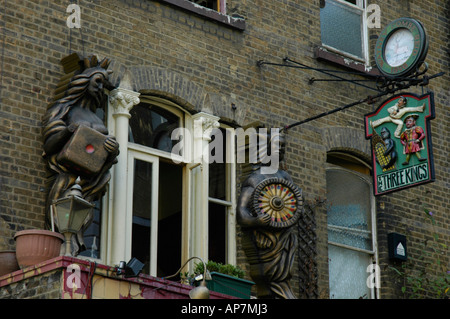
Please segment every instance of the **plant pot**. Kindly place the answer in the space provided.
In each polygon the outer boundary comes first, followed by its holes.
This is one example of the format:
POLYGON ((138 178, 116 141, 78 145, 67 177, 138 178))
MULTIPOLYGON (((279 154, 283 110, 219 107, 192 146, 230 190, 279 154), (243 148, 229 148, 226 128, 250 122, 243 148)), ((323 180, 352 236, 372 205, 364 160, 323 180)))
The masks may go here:
POLYGON ((0 251, 0 276, 11 273, 17 270, 19 270, 19 266, 16 259, 16 255, 15 251, 9 250, 5 251, 0 251))
POLYGON ((254 282, 227 275, 220 273, 215 272, 211 272, 212 281, 207 281, 207 286, 210 290, 229 295, 244 299, 250 299, 252 285, 256 284, 254 282))
POLYGON ((34 265, 49 259, 59 256, 61 246, 64 240, 64 236, 59 233, 46 230, 37 230, 25 230, 17 232, 14 237, 16 241, 16 256, 18 264, 22 268, 34 265))

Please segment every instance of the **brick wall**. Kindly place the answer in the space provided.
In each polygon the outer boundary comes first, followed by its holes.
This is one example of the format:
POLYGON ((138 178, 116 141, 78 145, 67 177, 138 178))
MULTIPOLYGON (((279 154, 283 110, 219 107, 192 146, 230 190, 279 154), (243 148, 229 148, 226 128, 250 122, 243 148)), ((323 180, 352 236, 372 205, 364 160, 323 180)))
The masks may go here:
POLYGON ((6 285, 0 288, 0 299, 61 299, 62 290, 61 286, 63 282, 62 277, 63 272, 61 268, 41 275, 31 276, 23 280, 12 283, 10 285, 6 285))
MULTIPOLYGON (((0 9, 2 78, 0 100, 0 249, 14 249, 13 232, 24 228, 44 227, 45 165, 41 157, 41 120, 62 72, 60 59, 72 52, 111 57, 115 83, 129 73, 134 90, 146 89, 180 101, 191 109, 210 111, 241 126, 259 120, 269 127, 282 126, 366 97, 374 92, 346 82, 307 82, 312 77, 321 78, 320 74, 310 70, 257 65, 258 60, 280 63, 286 56, 312 67, 333 68, 337 66, 314 59, 314 50, 320 43, 319 0, 293 1, 261 0, 227 0, 227 8, 245 18, 246 28, 241 31, 157 1, 143 0, 81 1, 81 30, 66 28, 67 1, 24 0, 12 2, 2 0, 0 9)), ((412 254, 419 254, 417 244, 431 236, 431 229, 424 218, 421 206, 426 205, 435 212, 436 230, 443 242, 449 242, 448 156, 449 142, 444 137, 450 121, 448 111, 449 74, 430 82, 429 88, 435 92, 436 118, 432 122, 436 175, 436 182, 376 199, 379 252, 382 274, 382 298, 401 297, 400 287, 393 283, 392 263, 387 259, 387 234, 394 231, 407 234, 412 254)), ((326 197, 325 164, 327 151, 337 148, 356 150, 365 160, 369 154, 368 141, 364 140, 363 116, 378 106, 379 100, 375 105, 362 104, 290 130, 287 139, 287 168, 308 201, 326 197)), ((428 59, 430 75, 449 69, 449 59, 447 42, 448 20, 445 11, 450 9, 447 1, 426 2, 417 0, 385 1, 369 1, 380 5, 382 27, 395 18, 406 16, 417 18, 425 23, 430 41, 428 59)), ((328 297, 328 277, 326 214, 322 207, 316 213, 318 281, 320 296, 328 297)), ((381 29, 372 29, 369 33, 371 49, 381 29)), ((238 250, 238 261, 245 269, 245 256, 238 250)), ((422 88, 415 87, 408 90, 421 95, 422 88)), ((292 282, 299 282, 296 275, 292 282)))

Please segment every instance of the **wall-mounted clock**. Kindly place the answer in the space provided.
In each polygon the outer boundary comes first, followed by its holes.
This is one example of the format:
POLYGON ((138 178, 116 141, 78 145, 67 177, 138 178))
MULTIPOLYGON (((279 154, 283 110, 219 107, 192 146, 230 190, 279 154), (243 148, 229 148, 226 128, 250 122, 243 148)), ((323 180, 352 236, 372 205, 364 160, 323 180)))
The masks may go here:
POLYGON ((417 20, 410 18, 399 18, 390 23, 380 34, 375 47, 375 61, 381 73, 389 77, 399 77, 408 75, 414 71, 424 62, 428 49, 428 43, 423 25, 417 20))

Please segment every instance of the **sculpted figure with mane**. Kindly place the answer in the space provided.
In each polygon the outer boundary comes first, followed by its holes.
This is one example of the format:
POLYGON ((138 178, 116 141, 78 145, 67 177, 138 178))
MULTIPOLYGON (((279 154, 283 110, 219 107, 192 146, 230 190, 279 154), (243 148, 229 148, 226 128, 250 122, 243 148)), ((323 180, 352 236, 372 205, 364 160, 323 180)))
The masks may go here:
POLYGON ((250 276, 256 285, 258 298, 265 299, 296 299, 290 284, 295 254, 298 244, 297 237, 293 229, 303 211, 303 202, 302 191, 294 183, 288 172, 282 169, 280 163, 284 160, 285 146, 285 137, 279 133, 272 136, 261 133, 258 140, 267 142, 258 143, 258 155, 259 163, 255 165, 255 169, 242 184, 241 193, 238 201, 236 218, 243 231, 242 245, 250 267, 250 276), (276 171, 269 173, 263 169, 267 163, 268 149, 273 157, 278 157, 278 165, 276 171))
MULTIPOLYGON (((110 174, 109 170, 114 163, 119 152, 119 146, 114 137, 110 135, 102 120, 96 114, 96 110, 104 106, 105 98, 104 89, 112 89, 113 85, 109 82, 109 75, 112 71, 107 71, 110 61, 106 59, 98 62, 97 57, 84 58, 84 65, 81 72, 73 77, 68 86, 65 96, 49 107, 43 119, 43 129, 44 149, 43 156, 47 163, 50 175, 49 179, 50 185, 47 200, 47 221, 50 221, 50 206, 54 200, 61 198, 74 185, 76 180, 80 178, 78 183, 82 187, 84 199, 91 202, 101 198, 110 179, 110 174), (104 135, 103 152, 107 154, 100 164, 102 168, 96 173, 80 173, 80 169, 76 165, 67 165, 67 161, 63 163, 60 159, 64 149, 77 130, 82 127, 86 127, 93 132, 104 135)), ((76 253, 83 248, 83 242, 81 234, 92 220, 92 215, 90 219, 86 221, 85 225, 76 239, 72 238, 73 249, 76 253)), ((85 139, 89 141, 89 135, 85 139)))

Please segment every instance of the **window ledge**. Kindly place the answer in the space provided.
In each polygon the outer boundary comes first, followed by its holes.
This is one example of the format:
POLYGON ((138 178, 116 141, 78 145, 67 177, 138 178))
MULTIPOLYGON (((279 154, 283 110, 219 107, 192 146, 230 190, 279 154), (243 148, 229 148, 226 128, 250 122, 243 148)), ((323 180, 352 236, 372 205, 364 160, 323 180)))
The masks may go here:
MULTIPOLYGON (((55 290, 59 299, 149 299, 189 299, 189 293, 193 287, 176 282, 139 273, 137 277, 126 278, 122 275, 118 275, 116 267, 99 264, 75 257, 59 256, 40 263, 33 266, 29 266, 11 273, 0 276, 0 298, 40 298, 54 298, 55 290), (122 289, 125 285, 126 289, 122 289)), ((240 299, 234 296, 228 295, 210 290, 210 299, 240 299)))
POLYGON ((172 5, 181 9, 192 12, 196 14, 204 17, 210 20, 212 20, 228 26, 241 31, 245 30, 245 18, 239 18, 220 13, 220 12, 201 6, 187 0, 159 0, 160 2, 172 5))
POLYGON ((337 64, 356 71, 370 75, 381 75, 378 69, 367 65, 366 64, 333 52, 321 46, 314 49, 314 57, 319 60, 323 60, 337 64))

